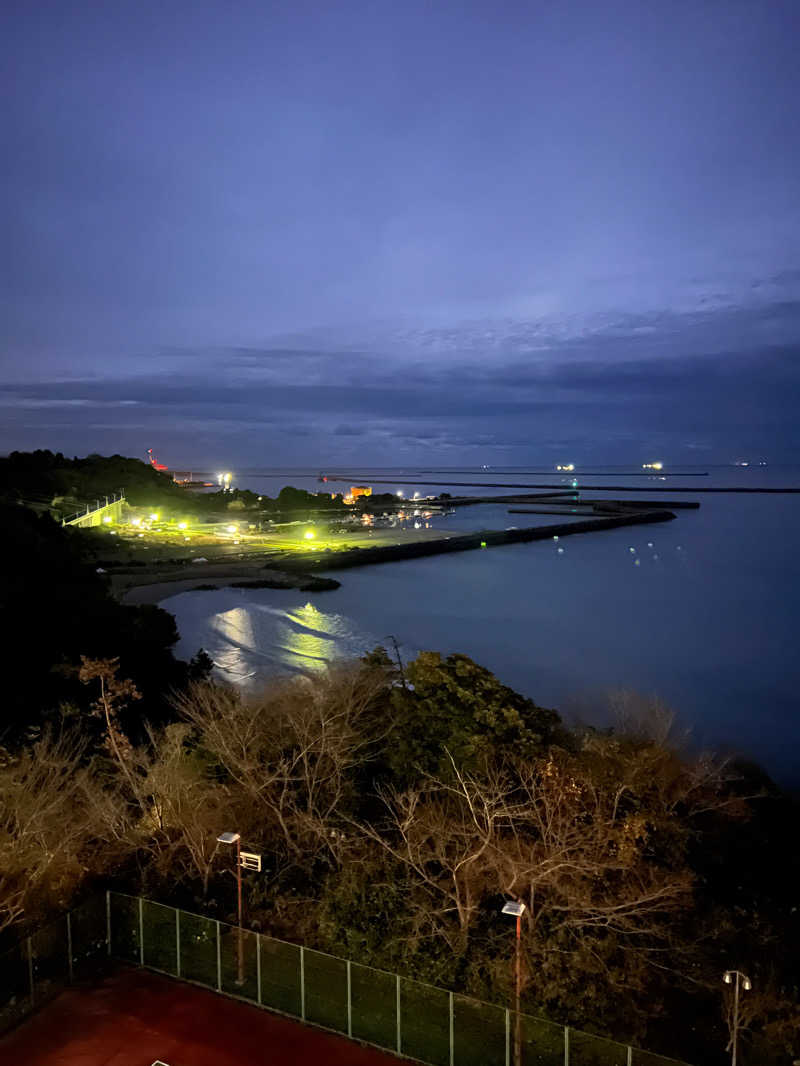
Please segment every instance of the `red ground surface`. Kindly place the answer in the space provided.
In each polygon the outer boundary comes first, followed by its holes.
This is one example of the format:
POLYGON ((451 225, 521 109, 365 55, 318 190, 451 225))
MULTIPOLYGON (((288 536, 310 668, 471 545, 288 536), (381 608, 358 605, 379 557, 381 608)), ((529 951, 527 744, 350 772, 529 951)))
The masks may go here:
POLYGON ((296 1066, 303 1064, 326 1066, 397 1066, 400 1059, 211 992, 140 970, 122 968, 96 985, 70 988, 12 1032, 0 1039, 0 1062, 5 1066, 147 1066, 159 1059, 171 1066, 296 1066))

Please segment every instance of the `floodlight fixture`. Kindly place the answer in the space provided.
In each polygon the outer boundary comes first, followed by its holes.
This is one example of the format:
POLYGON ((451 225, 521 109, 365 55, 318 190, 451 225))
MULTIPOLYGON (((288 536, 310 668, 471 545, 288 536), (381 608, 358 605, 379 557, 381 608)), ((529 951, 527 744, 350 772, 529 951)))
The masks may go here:
POLYGON ((502 908, 501 913, 520 918, 526 909, 526 905, 524 903, 513 901, 507 901, 502 908))

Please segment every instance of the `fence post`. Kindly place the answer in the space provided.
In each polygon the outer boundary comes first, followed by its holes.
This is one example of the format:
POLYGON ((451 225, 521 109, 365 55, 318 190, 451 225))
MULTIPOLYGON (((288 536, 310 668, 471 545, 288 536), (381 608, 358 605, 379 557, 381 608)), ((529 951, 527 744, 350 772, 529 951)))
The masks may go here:
POLYGON ((347 1027, 348 1037, 352 1038, 352 993, 351 970, 351 960, 346 960, 347 994, 347 1027))
POLYGON ((300 947, 300 969, 301 1013, 301 1019, 305 1022, 306 1014, 305 989, 305 967, 304 948, 302 944, 300 947))
POLYGON ((69 910, 66 915, 67 933, 68 967, 68 974, 69 982, 73 983, 73 953, 72 944, 71 921, 71 915, 69 910))
POLYGON ((448 1010, 449 1032, 449 1050, 450 1056, 449 1058, 450 1066, 454 1066, 454 996, 452 991, 448 992, 448 1010))
POLYGON ((142 897, 138 897, 139 932, 139 945, 140 965, 144 966, 144 946, 143 923, 143 901, 142 897))
POLYGON ((27 943, 28 970, 29 974, 29 987, 31 1003, 33 1006, 34 1000, 34 978, 33 965, 32 944, 31 937, 27 936, 27 943))
POLYGON ((402 1041, 401 1038, 401 992, 400 975, 396 975, 396 1043, 397 1055, 401 1054, 402 1041))
POLYGON ((510 1022, 510 1012, 507 1007, 505 1010, 505 1066, 511 1066, 510 1061, 510 1049, 511 1045, 510 1036, 511 1029, 510 1022))
POLYGON ((256 932, 256 951, 257 973, 257 1001, 260 1007, 262 1004, 261 966, 261 935, 256 932))
POLYGON ((175 912, 176 922, 176 976, 180 978, 181 974, 180 942, 180 909, 176 908, 175 912))
POLYGON ((106 926, 107 948, 107 954, 110 958, 112 951, 111 924, 111 913, 110 890, 106 890, 106 926))
POLYGON ((633 1048, 629 1045, 627 1049, 627 1066, 633 1066, 633 1048))
POLYGON ((222 986, 221 971, 221 942, 220 923, 217 919, 216 924, 216 943, 217 965, 217 990, 221 991, 222 986))
POLYGON ((569 1060, 570 1056, 569 1051, 569 1027, 565 1025, 564 1030, 564 1066, 569 1066, 569 1060))

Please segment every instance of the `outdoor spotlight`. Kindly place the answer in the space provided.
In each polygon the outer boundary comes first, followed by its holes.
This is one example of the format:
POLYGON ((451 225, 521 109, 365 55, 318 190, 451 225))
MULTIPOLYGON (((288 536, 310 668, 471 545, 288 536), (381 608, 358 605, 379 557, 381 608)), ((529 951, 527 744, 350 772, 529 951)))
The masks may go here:
POLYGON ((519 917, 525 912, 527 906, 523 903, 514 901, 507 901, 502 908, 501 913, 504 914, 519 917))

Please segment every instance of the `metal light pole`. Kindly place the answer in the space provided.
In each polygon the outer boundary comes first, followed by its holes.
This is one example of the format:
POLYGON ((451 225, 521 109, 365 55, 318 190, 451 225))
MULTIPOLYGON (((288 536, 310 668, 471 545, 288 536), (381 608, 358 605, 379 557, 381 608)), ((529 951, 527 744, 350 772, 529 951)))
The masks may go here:
POLYGON ((749 991, 752 987, 750 979, 739 971, 726 971, 722 977, 725 984, 734 984, 734 1010, 731 1045, 732 1049, 732 1066, 737 1066, 738 1037, 739 1023, 739 1007, 740 985, 743 991, 749 991))
POLYGON ((501 913, 512 916, 516 918, 516 942, 514 971, 515 969, 515 1025, 514 1058, 515 1066, 521 1066, 522 1060, 520 1000, 521 986, 521 920, 526 908, 524 903, 513 901, 509 901, 504 904, 501 913))
POLYGON ((225 844, 236 844, 236 865, 237 887, 238 917, 237 952, 237 984, 242 985, 244 981, 243 972, 243 941, 242 918, 242 895, 240 833, 224 832, 217 838, 218 842, 225 844))

